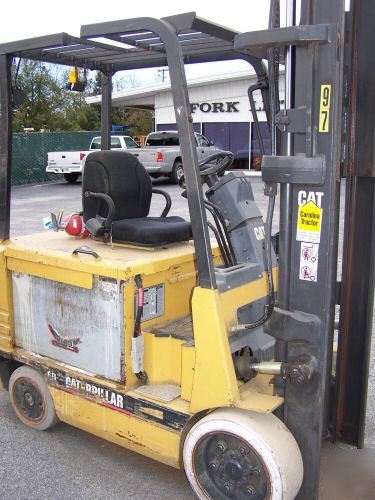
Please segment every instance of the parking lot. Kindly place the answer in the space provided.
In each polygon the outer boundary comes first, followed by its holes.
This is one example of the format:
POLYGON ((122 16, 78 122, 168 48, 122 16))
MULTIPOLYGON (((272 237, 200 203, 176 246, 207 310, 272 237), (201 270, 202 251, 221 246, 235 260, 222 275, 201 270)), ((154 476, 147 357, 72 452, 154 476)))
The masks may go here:
MULTIPOLYGON (((6 393, 0 389, 0 499, 113 499, 117 498, 136 499, 192 499, 193 495, 183 473, 102 440, 80 430, 61 424, 47 432, 41 433, 26 428, 18 420, 12 410, 6 393)), ((324 451, 322 475, 321 499, 328 500, 336 498, 352 500, 369 500, 373 498, 375 461, 375 388, 374 343, 370 374, 366 443, 367 449, 359 451, 340 446, 327 446, 324 451), (351 474, 342 473, 349 469, 351 474)), ((67 214, 81 209, 81 184, 71 185, 61 182, 51 184, 35 185, 14 188, 12 195, 11 236, 43 231, 42 218, 63 208, 67 214)), ((171 214, 188 218, 187 201, 180 196, 180 188, 160 178, 155 184, 169 192, 173 200, 171 214)), ((253 182, 255 197, 262 212, 265 213, 267 201, 262 194, 262 184, 259 177, 254 177, 253 182)), ((151 215, 159 215, 164 204, 160 196, 152 204, 151 215)), ((279 217, 276 210, 275 221, 279 217)))

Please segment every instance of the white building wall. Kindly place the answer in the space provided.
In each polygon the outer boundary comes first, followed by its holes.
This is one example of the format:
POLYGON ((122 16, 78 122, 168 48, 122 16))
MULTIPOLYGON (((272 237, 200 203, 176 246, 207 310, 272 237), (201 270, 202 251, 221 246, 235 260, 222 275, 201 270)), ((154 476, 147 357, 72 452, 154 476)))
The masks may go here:
MULTIPOLYGON (((249 86, 255 82, 256 78, 250 78, 247 80, 240 80, 216 84, 212 83, 189 88, 189 97, 190 103, 214 103, 223 102, 225 107, 225 102, 237 102, 238 112, 215 112, 212 110, 208 112, 202 112, 198 107, 192 115, 194 123, 215 122, 252 122, 247 91, 249 86)), ((176 123, 171 91, 167 91, 155 95, 155 124, 161 124, 176 123)), ((262 104, 260 92, 256 92, 255 97, 257 108, 261 110, 262 104)), ((258 114, 260 122, 266 120, 265 113, 261 111, 258 114)), ((283 89, 281 88, 281 96, 283 89)))

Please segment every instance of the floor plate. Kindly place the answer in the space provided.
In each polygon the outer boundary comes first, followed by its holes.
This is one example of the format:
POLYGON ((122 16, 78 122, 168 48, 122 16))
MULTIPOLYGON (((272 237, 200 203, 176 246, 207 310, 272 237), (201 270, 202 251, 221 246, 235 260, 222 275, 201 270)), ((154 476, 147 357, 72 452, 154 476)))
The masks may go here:
POLYGON ((165 403, 169 403, 180 396, 181 392, 181 388, 179 386, 171 384, 161 384, 159 385, 145 385, 138 388, 133 392, 165 403))

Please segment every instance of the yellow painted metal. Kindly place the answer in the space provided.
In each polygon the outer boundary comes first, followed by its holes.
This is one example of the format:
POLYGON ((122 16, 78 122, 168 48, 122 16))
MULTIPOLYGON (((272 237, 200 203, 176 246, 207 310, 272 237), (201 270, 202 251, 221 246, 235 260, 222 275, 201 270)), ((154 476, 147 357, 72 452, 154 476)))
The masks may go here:
POLYGON ((144 336, 145 350, 144 363, 144 367, 149 379, 153 383, 173 383, 179 385, 181 384, 181 370, 182 360, 181 345, 185 342, 171 337, 156 337, 151 333, 145 333, 144 336))
POLYGON ((233 405, 239 398, 239 391, 233 364, 228 338, 227 328, 221 308, 222 307, 218 290, 206 289, 196 287, 193 294, 192 303, 195 348, 196 356, 191 403, 191 411, 194 413, 209 408, 233 405))
POLYGON ((172 320, 186 315, 190 313, 190 300, 193 288, 196 286, 196 277, 194 261, 190 261, 176 266, 170 266, 164 271, 151 274, 142 274, 143 286, 146 288, 153 285, 164 283, 165 289, 165 296, 164 305, 165 311, 163 317, 158 317, 142 323, 142 330, 151 330, 152 326, 172 320), (176 268, 179 268, 184 278, 176 279, 176 268))
MULTIPOLYGON (((195 363, 191 403, 191 409, 193 413, 209 408, 233 405, 257 411, 270 411, 281 404, 282 400, 269 394, 262 396, 256 388, 246 396, 247 402, 244 401, 243 394, 239 390, 232 359, 228 336, 228 327, 237 323, 237 311, 239 307, 260 299, 266 295, 267 291, 265 272, 261 278, 255 281, 222 293, 215 290, 202 289, 197 286, 194 290, 192 302, 196 363, 195 363)), ((277 290, 277 268, 273 272, 275 280, 275 287, 277 290)))
POLYGON ((90 401, 51 387, 51 391, 57 414, 61 421, 82 429, 102 438, 179 469, 179 457, 180 433, 171 429, 166 429, 157 424, 110 409, 90 401))
POLYGON ((257 376, 257 377, 248 382, 240 387, 240 400, 235 402, 235 406, 242 409, 266 413, 272 412, 283 403, 283 398, 279 397, 273 395, 273 386, 269 383, 272 377, 266 376, 257 376), (264 387, 268 384, 268 388, 264 387))
POLYGON ((69 269, 62 270, 61 268, 35 262, 30 262, 25 260, 21 260, 16 258, 8 257, 7 262, 7 266, 9 270, 30 275, 71 285, 77 286, 82 288, 91 289, 93 282, 93 278, 92 274, 69 269))
POLYGON ((194 262, 194 247, 192 243, 179 243, 168 245, 168 247, 155 249, 151 254, 147 250, 138 248, 121 246, 111 246, 98 241, 91 240, 82 240, 67 236, 65 232, 46 232, 14 238, 6 247, 6 256, 30 262, 40 263, 64 269, 70 269, 113 278, 124 280, 137 274, 151 275, 161 271, 166 270, 172 266, 180 265, 188 261, 194 262), (87 246, 99 255, 100 259, 96 261, 92 256, 84 255, 73 256, 71 252, 83 245, 87 246))
POLYGON ((273 396, 274 392, 274 386, 272 382, 274 380, 274 376, 265 374, 262 374, 258 373, 258 375, 247 384, 252 384, 256 387, 258 392, 261 392, 268 395, 273 396))
MULTIPOLYGON (((174 381, 179 384, 181 383, 181 346, 182 342, 175 339, 161 338, 156 339, 151 335, 145 333, 145 368, 151 382, 174 381)), ((190 307, 190 298, 196 279, 195 273, 187 279, 179 281, 169 279, 174 273, 168 267, 167 270, 150 275, 142 274, 144 288, 164 282, 165 302, 164 316, 142 322, 142 331, 149 329, 156 324, 174 319, 189 313, 190 307)), ((139 382, 131 369, 131 345, 134 327, 134 316, 136 289, 133 279, 129 279, 125 284, 124 289, 125 302, 124 307, 125 341, 125 364, 127 368, 126 386, 128 390, 133 387, 139 382)), ((189 264, 193 270, 195 265, 191 260, 189 264)))
POLYGON ((181 349, 182 353, 182 365, 181 388, 181 397, 187 401, 191 401, 193 384, 195 364, 195 347, 190 345, 184 344, 181 349))
POLYGON ((0 349, 8 353, 13 351, 13 316, 12 293, 10 278, 10 273, 6 268, 5 249, 5 245, 0 245, 0 349))

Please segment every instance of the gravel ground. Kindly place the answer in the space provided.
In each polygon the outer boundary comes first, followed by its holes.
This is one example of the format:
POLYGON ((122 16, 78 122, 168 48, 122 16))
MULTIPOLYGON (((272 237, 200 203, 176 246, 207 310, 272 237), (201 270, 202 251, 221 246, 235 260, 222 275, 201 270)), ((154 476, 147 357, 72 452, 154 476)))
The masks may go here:
MULTIPOLYGON (((192 499, 193 495, 183 473, 102 440, 80 430, 61 424, 46 432, 41 433, 24 427, 17 419, 12 410, 6 393, 0 389, 0 499, 8 500, 19 499, 37 500, 48 499, 115 499, 119 498, 134 499, 192 499)), ((373 341, 371 362, 365 450, 356 450, 346 446, 325 445, 322 461, 321 500, 369 500, 374 498, 375 480, 375 344, 373 341)), ((42 217, 63 207, 68 214, 81 208, 80 194, 81 186, 56 183, 14 188, 12 205, 11 232, 13 236, 35 232, 42 229, 42 217)), ((161 179, 158 183, 171 194, 173 201, 172 210, 173 214, 187 217, 187 203, 179 195, 180 189, 161 179)), ((263 196, 260 178, 254 178, 254 192, 262 213, 266 212, 266 201, 263 196)), ((159 215, 163 202, 158 198, 152 206, 152 215, 159 215)))

